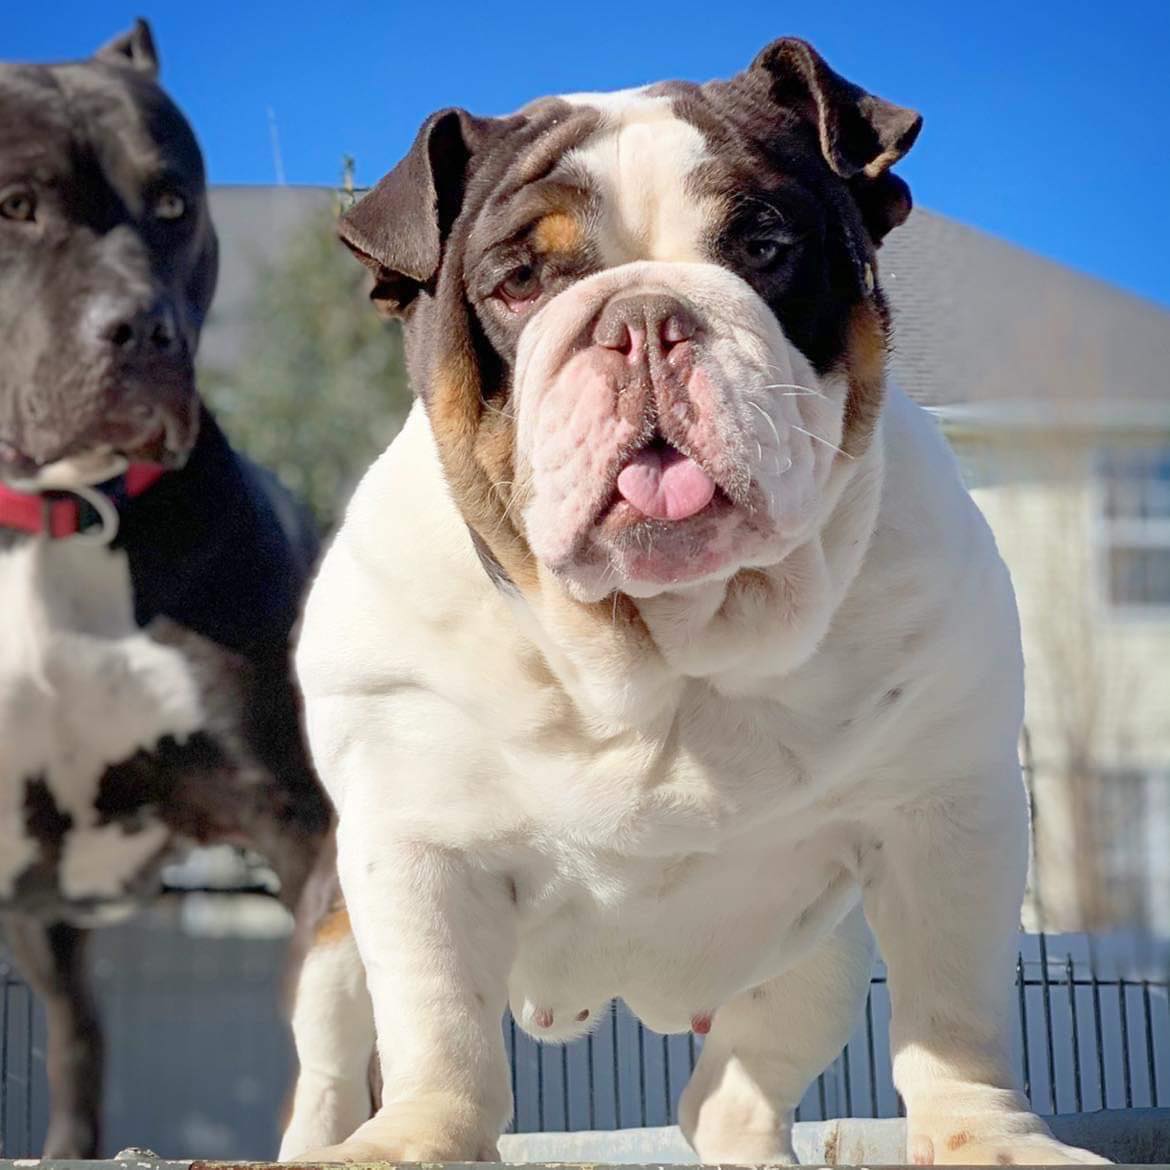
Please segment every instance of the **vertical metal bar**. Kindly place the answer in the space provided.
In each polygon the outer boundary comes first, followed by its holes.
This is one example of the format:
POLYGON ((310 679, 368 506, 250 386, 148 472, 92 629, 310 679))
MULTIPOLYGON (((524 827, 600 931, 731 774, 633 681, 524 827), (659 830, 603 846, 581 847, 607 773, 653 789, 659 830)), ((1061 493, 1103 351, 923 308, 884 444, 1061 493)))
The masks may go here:
POLYGON ((596 1129, 595 1083, 594 1060, 594 1037, 592 1029, 587 1035, 587 1079, 588 1101, 588 1128, 592 1130, 596 1129))
POLYGON ((568 1044, 563 1042, 560 1046, 561 1058, 561 1079, 563 1099, 563 1128, 565 1132, 570 1131, 571 1127, 569 1111, 570 1105, 570 1097, 568 1067, 568 1044))
POLYGON ((618 1006, 615 1002, 611 1017, 611 1028, 613 1051, 613 1079, 614 1117, 614 1129, 622 1129, 621 1122, 620 1093, 620 1068, 618 1034, 618 1006))
POLYGON ((876 1068, 873 1005, 873 986, 872 981, 866 1003, 866 1038, 868 1069, 870 1092, 870 1115, 875 1119, 878 1115, 878 1102, 876 1078, 876 1068))
POLYGON ((665 1033, 662 1037, 664 1080, 665 1114, 665 1123, 669 1126, 672 1122, 672 1089, 671 1080, 669 1038, 665 1033))
POLYGON ((696 1037, 693 1031, 688 1033, 688 1047, 690 1072, 693 1072, 697 1061, 696 1037))
POLYGON ((1122 1047, 1123 1075, 1125 1107, 1131 1109, 1133 1104, 1132 1081, 1128 1027, 1127 983, 1124 977, 1118 979, 1119 995, 1119 1017, 1122 1047))
POLYGON ((1106 1071, 1104 1051, 1102 1014, 1100 992, 1100 982, 1097 969, 1095 950, 1090 940, 1089 953, 1093 1011, 1094 1017, 1094 1033, 1101 1108, 1108 1108, 1106 1071))
POLYGON ((26 1017, 26 1065, 24 1126, 26 1147, 31 1149, 32 1141, 32 1102, 33 1042, 35 1001, 31 986, 26 985, 27 1012, 26 1017))
POLYGON ((1145 978, 1142 982, 1142 990, 1149 1083, 1150 1107, 1157 1107, 1159 1094, 1158 1094, 1157 1071, 1151 1008, 1150 987, 1150 980, 1145 978))
POLYGON ((1024 1094, 1031 1104, 1032 1098, 1031 1075, 1026 995, 1025 974, 1022 953, 1017 952, 1017 968, 1016 972, 1019 1003, 1019 1020, 1021 1031, 1021 1037, 1023 1085, 1024 1094))
POLYGON ((511 1084, 513 1103, 513 1122, 512 1126, 514 1133, 518 1128, 519 1105, 517 1098, 518 1081, 517 1076, 517 1069, 519 1058, 517 1046, 517 1026, 514 1018, 509 1012, 509 1027, 512 1057, 511 1078, 511 1084))
POLYGON ((1066 955, 1065 971, 1071 1019, 1071 1036, 1074 1082, 1074 1107, 1077 1112, 1083 1111, 1083 1092, 1080 1061, 1079 1024, 1075 979, 1075 970, 1071 954, 1066 955))
POLYGON ((1048 968, 1048 955, 1046 935, 1042 930, 1038 936, 1040 956, 1043 1017, 1044 1021, 1050 1112, 1054 1113, 1058 1112, 1056 1096, 1056 1080, 1054 1046, 1054 1035, 1052 1019, 1051 991, 1048 968))
POLYGON ((544 1066, 544 1058, 545 1046, 539 1040, 536 1044, 537 1066, 537 1111, 539 1132, 546 1132, 545 1117, 544 1066))
POLYGON ((849 1047, 848 1042, 842 1052, 842 1069, 844 1077, 844 1104, 845 1108, 844 1117, 853 1117, 852 1079, 849 1047))
POLYGON ((644 1129, 647 1125, 647 1107, 645 1053, 645 1029, 639 1020, 637 1026, 637 1045, 639 1084, 640 1124, 644 1129))
MULTIPOLYGON (((0 965, 0 988, 2 995, 0 1002, 0 1133, 7 1133, 8 1105, 9 1022, 10 984, 8 968, 0 965)), ((11 1156, 12 1151, 5 1149, 6 1156, 11 1156)))

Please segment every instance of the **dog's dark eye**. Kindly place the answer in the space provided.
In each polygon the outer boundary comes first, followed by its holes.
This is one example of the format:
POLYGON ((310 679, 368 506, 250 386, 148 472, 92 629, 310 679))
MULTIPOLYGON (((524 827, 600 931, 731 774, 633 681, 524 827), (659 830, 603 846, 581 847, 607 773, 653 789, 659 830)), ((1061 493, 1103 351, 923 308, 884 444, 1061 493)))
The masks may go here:
POLYGON ((511 307, 520 307, 537 297, 541 289, 540 275, 532 264, 523 264, 514 269, 497 288, 497 295, 511 307))
POLYGON ((35 196, 29 191, 21 189, 0 196, 0 217, 13 221, 24 222, 31 222, 35 220, 36 204, 35 196))
POLYGON ((157 219, 170 222, 180 220, 186 214, 187 204, 183 196, 176 192, 169 191, 161 194, 155 201, 153 208, 153 214, 157 219))
POLYGON ((788 248, 786 243, 773 237, 756 237, 745 240, 741 246, 742 254, 747 267, 759 271, 772 267, 788 248))

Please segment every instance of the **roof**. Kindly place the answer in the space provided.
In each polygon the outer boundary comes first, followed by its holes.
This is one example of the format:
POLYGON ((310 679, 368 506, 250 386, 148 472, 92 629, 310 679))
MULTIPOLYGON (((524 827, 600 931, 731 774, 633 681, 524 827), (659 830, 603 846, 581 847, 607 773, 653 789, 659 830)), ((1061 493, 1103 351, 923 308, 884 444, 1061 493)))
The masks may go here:
POLYGON ((880 275, 894 312, 893 374, 913 397, 957 421, 1023 426, 1052 422, 1170 426, 1170 313, 1154 304, 938 214, 919 209, 891 237, 879 256, 880 275))
MULTIPOLYGON (((906 224, 893 233, 879 255, 881 278, 894 311, 893 375, 911 395, 955 423, 1020 427, 1072 424, 1170 427, 1170 311, 935 213, 917 208, 906 224)), ((230 369, 246 345, 249 305, 258 271, 279 258, 283 245, 297 229, 334 206, 337 195, 331 189, 303 187, 216 187, 210 200, 222 247, 220 284, 200 355, 207 364, 230 369)))

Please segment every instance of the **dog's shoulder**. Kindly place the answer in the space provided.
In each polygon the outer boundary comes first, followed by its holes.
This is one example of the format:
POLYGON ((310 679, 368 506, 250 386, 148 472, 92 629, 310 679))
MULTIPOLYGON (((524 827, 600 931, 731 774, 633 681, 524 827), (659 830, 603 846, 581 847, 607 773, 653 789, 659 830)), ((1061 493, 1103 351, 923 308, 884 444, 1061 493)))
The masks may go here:
POLYGON ((185 469, 165 477, 148 492, 132 501, 124 512, 119 541, 129 555, 139 625, 161 617, 230 650, 249 654, 253 648, 279 645, 287 641, 318 553, 317 537, 308 513, 274 477, 235 451, 209 414, 204 413, 199 440, 185 469))

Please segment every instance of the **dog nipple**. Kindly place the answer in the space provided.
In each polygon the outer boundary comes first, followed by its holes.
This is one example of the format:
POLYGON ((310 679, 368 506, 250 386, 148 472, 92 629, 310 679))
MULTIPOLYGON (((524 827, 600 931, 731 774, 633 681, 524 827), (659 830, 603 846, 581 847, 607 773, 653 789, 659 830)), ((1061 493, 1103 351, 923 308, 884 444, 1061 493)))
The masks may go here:
POLYGON ((590 1014, 590 1009, 583 1009, 576 1014, 576 1022, 583 1022, 589 1018, 590 1014))
POLYGON ((709 1033, 712 1022, 712 1018, 710 1014, 695 1014, 691 1020, 691 1027, 693 1032, 699 1035, 705 1035, 709 1033))
POLYGON ((533 1019, 536 1026, 543 1029, 551 1028, 554 1022, 554 1012, 550 1009, 545 1009, 541 1008, 534 1011, 533 1019))

